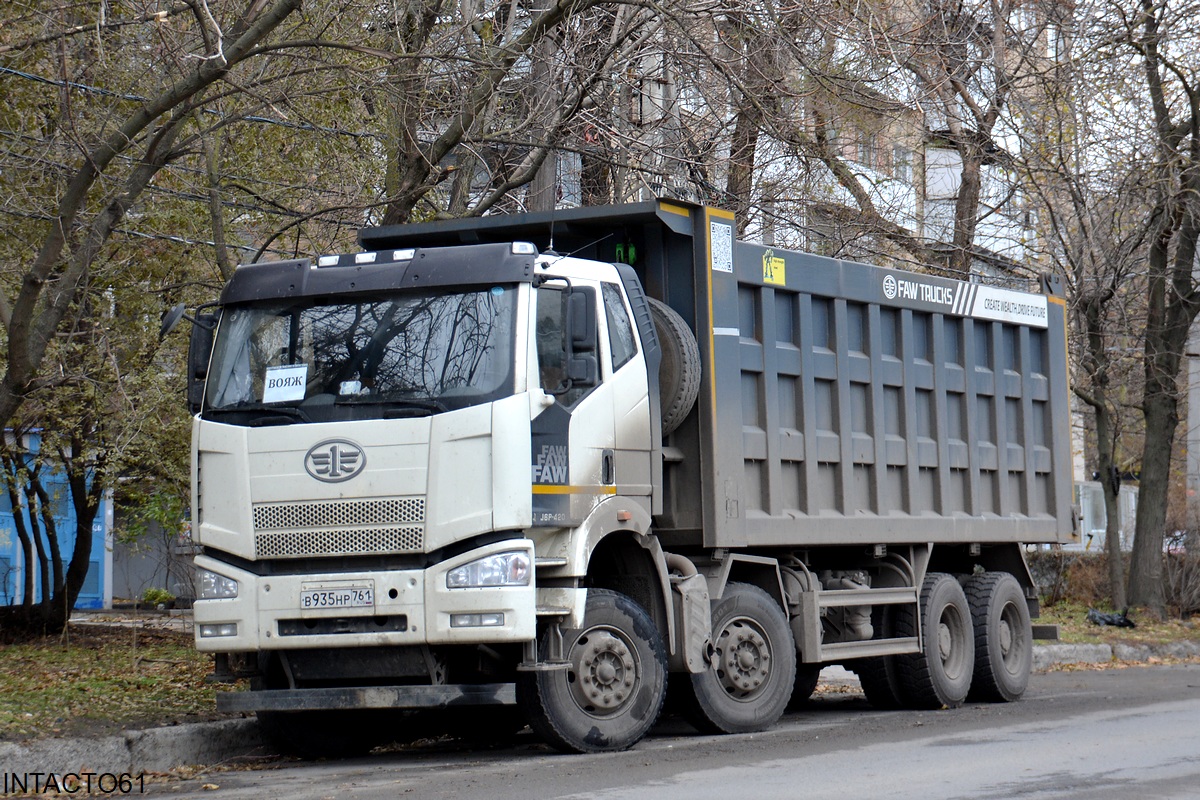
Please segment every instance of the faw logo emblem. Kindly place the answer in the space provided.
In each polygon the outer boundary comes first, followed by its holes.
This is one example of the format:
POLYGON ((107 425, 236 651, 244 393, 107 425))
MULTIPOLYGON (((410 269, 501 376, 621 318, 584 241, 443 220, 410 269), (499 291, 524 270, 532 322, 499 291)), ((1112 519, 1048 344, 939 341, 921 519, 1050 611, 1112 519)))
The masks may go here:
POLYGON ((366 462, 365 454, 360 446, 347 440, 326 440, 315 445, 307 452, 304 462, 305 469, 311 476, 320 481, 332 483, 346 481, 356 476, 364 470, 366 462))
POLYGON ((886 298, 890 300, 895 299, 898 291, 897 282, 895 277, 891 275, 887 275, 883 281, 883 291, 886 298))

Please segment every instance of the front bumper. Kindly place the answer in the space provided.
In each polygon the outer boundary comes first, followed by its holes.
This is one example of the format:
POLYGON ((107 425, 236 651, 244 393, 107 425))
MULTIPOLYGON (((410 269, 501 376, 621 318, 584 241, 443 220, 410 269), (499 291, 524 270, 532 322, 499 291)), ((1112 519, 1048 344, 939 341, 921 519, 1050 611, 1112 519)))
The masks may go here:
POLYGON ((388 570, 314 574, 259 576, 206 555, 196 557, 196 566, 238 582, 237 598, 197 600, 193 606, 197 650, 209 652, 253 652, 268 650, 393 645, 514 643, 534 640, 536 628, 536 590, 531 579, 528 586, 447 589, 446 573, 462 564, 497 553, 525 550, 533 564, 535 546, 526 538, 489 544, 423 570, 388 570), (337 591, 370 587, 374 602, 370 607, 302 609, 301 592, 317 590, 337 591), (495 623, 497 614, 502 615, 502 624, 451 626, 451 615, 480 615, 495 623), (228 635, 204 635, 218 631, 228 635))
POLYGON ((315 688, 238 692, 218 692, 216 699, 218 710, 225 712, 294 711, 358 709, 424 709, 487 705, 516 705, 515 684, 509 683, 423 686, 383 686, 340 688, 315 688))

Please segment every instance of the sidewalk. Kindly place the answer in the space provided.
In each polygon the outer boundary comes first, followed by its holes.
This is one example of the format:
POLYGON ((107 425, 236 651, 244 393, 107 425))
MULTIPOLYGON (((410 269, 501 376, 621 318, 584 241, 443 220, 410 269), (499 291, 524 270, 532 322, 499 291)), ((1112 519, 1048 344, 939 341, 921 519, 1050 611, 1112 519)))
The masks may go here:
MULTIPOLYGON (((0 742, 0 770, 16 774, 51 773, 60 774, 85 772, 135 775, 147 772, 164 772, 180 766, 225 764, 273 755, 276 751, 264 740, 254 719, 235 719, 126 732, 94 739, 42 739, 18 744, 0 742)), ((1114 662, 1148 663, 1161 659, 1200 658, 1200 642, 1178 641, 1159 645, 1085 645, 1049 644, 1034 646, 1034 671, 1044 671, 1055 665, 1072 664, 1108 664, 1114 662)), ((821 682, 836 687, 857 687, 858 679, 853 673, 839 666, 830 666, 822 671, 821 682)), ((181 624, 180 620, 172 618, 166 624, 181 624)), ((105 619, 104 624, 113 624, 113 619, 105 619)))

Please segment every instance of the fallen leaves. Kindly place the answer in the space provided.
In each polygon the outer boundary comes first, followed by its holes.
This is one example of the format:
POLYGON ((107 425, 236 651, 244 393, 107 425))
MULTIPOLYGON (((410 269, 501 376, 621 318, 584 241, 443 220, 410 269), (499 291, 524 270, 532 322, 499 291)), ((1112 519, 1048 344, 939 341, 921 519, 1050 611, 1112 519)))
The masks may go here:
POLYGON ((53 735, 90 735, 112 733, 131 726, 168 724, 215 716, 214 687, 204 684, 204 676, 211 671, 211 658, 195 651, 190 634, 178 631, 134 630, 114 626, 72 625, 69 637, 52 637, 0 649, 0 739, 22 739, 53 735))

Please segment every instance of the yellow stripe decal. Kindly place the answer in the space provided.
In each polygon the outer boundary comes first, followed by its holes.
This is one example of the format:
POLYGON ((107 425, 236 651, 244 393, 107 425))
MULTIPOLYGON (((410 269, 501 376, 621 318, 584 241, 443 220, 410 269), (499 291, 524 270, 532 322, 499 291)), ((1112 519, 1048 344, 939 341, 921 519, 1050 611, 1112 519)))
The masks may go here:
POLYGON ((660 210, 671 213, 690 218, 690 210, 684 207, 663 201, 659 201, 659 206, 660 210))
POLYGON ((532 489, 532 494, 539 495, 563 495, 580 494, 603 495, 616 495, 616 487, 604 485, 559 485, 533 484, 532 489))

